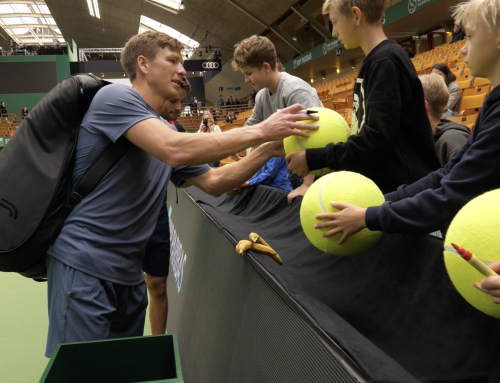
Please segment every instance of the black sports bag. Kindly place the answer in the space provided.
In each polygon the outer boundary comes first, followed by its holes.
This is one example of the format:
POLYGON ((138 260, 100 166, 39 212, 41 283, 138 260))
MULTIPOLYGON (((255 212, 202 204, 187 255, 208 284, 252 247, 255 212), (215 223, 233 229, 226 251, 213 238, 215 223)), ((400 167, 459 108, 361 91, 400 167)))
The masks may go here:
POLYGON ((71 195, 71 184, 77 138, 81 121, 97 91, 110 83, 88 74, 80 74, 69 77, 56 86, 37 104, 23 121, 13 136, 0 154, 0 271, 9 272, 16 272, 26 277, 40 280, 46 277, 45 252, 61 231, 65 220, 75 205, 95 188, 102 178, 126 152, 131 145, 123 136, 116 144, 112 144, 85 174, 75 191, 71 195))

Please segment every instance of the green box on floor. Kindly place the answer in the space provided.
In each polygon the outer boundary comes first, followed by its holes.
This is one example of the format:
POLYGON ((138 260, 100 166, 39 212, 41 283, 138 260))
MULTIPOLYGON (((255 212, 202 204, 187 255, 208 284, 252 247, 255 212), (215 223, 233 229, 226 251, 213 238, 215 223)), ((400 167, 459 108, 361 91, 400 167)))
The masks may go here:
POLYGON ((101 341, 60 344, 55 350, 39 383, 60 383, 64 382, 79 383, 144 383, 148 382, 161 383, 183 383, 177 340, 176 334, 114 339, 101 341))
POLYGON ((3 148, 5 144, 4 139, 3 137, 0 137, 0 148, 3 148))

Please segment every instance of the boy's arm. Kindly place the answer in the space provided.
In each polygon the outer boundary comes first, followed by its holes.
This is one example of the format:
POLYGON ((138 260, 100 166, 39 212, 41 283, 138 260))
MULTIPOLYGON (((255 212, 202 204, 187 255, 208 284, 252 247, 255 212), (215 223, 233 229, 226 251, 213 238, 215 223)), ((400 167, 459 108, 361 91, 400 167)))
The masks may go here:
POLYGON ((365 121, 359 135, 351 135, 346 143, 329 144, 324 148, 306 150, 305 156, 309 170, 314 170, 326 167, 336 170, 345 170, 358 171, 366 163, 372 163, 384 155, 390 148, 400 132, 400 117, 402 102, 399 90, 398 70, 393 61, 385 60, 374 65, 372 69, 366 76, 369 80, 369 86, 365 89, 364 110, 365 121))
POLYGON ((456 164, 460 162, 463 155, 472 144, 472 139, 469 139, 457 154, 447 163, 445 167, 439 169, 431 173, 410 185, 402 185, 398 187, 396 191, 386 194, 385 197, 386 201, 395 202, 403 199, 412 197, 425 190, 430 189, 438 189, 441 185, 441 181, 451 170, 456 164))
POLYGON ((500 138, 500 107, 495 112, 490 114, 482 123, 482 125, 473 143, 471 138, 458 154, 445 167, 430 174, 421 180, 404 188, 400 191, 410 197, 394 203, 387 202, 379 207, 371 207, 367 209, 366 218, 366 225, 371 230, 380 230, 391 233, 423 234, 438 230, 449 224, 458 211, 470 200, 489 190, 500 188, 500 138), (439 186, 433 185, 439 181, 439 186))

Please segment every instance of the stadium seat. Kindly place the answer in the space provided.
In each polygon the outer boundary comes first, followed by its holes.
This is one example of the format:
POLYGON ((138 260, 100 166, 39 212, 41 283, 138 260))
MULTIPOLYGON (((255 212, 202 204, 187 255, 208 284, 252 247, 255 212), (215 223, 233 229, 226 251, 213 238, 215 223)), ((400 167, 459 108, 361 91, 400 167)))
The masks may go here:
POLYGON ((460 106, 460 116, 466 116, 476 114, 478 114, 483 104, 487 94, 480 94, 478 95, 470 96, 462 98, 460 106))
POLYGON ((484 85, 486 86, 482 86, 472 87, 464 89, 463 96, 464 97, 482 94, 489 93, 491 88, 491 85, 484 85))

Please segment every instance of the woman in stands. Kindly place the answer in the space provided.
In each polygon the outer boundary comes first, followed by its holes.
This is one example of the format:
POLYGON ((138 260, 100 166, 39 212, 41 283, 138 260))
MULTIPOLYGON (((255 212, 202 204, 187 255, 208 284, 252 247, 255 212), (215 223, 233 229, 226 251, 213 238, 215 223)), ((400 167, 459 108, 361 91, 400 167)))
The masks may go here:
POLYGON ((454 113, 453 110, 458 100, 459 96, 459 85, 455 82, 456 78, 455 74, 451 72, 447 65, 443 64, 435 64, 430 72, 440 75, 444 79, 448 89, 450 95, 446 109, 448 110, 444 111, 443 118, 448 117, 454 116, 458 116, 458 114, 454 113))
MULTIPOLYGON (((221 133, 221 130, 219 126, 215 124, 214 119, 211 113, 207 112, 206 111, 203 115, 202 119, 198 133, 221 133)), ((212 167, 219 167, 220 163, 220 161, 215 161, 217 162, 210 163, 208 164, 212 167)))

